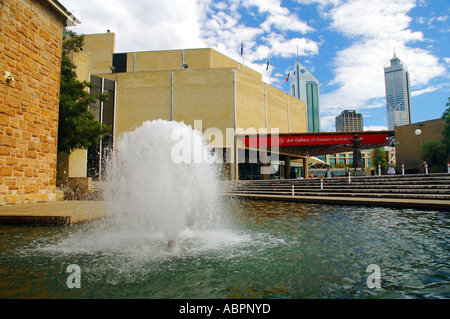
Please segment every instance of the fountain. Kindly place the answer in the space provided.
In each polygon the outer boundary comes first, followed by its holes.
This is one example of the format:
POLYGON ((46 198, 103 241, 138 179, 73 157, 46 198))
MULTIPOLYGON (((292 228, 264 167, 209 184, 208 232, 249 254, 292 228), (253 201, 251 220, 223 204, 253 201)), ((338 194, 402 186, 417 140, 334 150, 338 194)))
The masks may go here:
POLYGON ((208 150, 205 142, 201 133, 182 123, 157 120, 146 122, 133 132, 128 134, 118 142, 117 151, 108 161, 108 186, 104 194, 108 211, 109 221, 118 228, 130 233, 140 231, 159 233, 166 239, 169 248, 176 246, 177 238, 183 230, 212 229, 223 223, 222 209, 218 195, 218 176, 219 170, 214 157, 208 150))

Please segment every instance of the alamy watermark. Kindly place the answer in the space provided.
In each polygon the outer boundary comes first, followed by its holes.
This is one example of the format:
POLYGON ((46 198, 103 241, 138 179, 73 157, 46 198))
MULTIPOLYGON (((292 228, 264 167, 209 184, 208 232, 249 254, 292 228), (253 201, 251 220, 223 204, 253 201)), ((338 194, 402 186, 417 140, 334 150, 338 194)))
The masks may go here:
POLYGON ((366 272, 370 273, 370 274, 367 279, 366 283, 368 288, 372 289, 376 288, 377 289, 381 288, 381 269, 378 265, 374 264, 372 264, 367 267, 366 272))
POLYGON ((188 134, 189 127, 182 127, 174 129, 171 135, 171 140, 176 142, 171 151, 171 157, 174 163, 202 163, 212 161, 223 163, 224 159, 228 163, 260 163, 265 165, 269 165, 279 161, 279 129, 275 128, 268 131, 264 128, 257 129, 253 128, 241 129, 243 128, 226 128, 225 132, 217 128, 210 128, 203 130, 201 119, 194 121, 194 130, 198 132, 202 132, 204 139, 207 143, 206 148, 215 150, 216 157, 209 157, 204 153, 205 149, 201 138, 197 138, 191 134, 188 134), (251 141, 251 145, 245 145, 244 140, 251 141), (223 149, 229 149, 223 157, 223 149), (234 148, 235 144, 241 144, 241 147, 234 148), (246 151, 242 148, 246 148, 247 155, 241 153, 246 151))
POLYGON ((77 288, 81 288, 81 269, 78 265, 74 264, 67 266, 67 273, 70 273, 66 281, 67 287, 70 289, 77 288))

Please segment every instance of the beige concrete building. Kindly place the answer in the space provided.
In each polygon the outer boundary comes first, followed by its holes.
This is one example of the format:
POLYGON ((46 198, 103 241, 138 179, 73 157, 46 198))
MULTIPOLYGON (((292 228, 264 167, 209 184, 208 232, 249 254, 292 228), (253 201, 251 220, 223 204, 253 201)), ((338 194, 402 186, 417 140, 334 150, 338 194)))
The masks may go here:
POLYGON ((76 19, 56 0, 0 0, 0 205, 54 201, 56 197, 56 178, 58 115, 63 28, 69 24, 77 23, 76 19))
MULTIPOLYGON (((141 52, 115 53, 115 34, 109 33, 85 35, 85 45, 82 52, 74 54, 73 59, 77 66, 78 75, 81 80, 89 80, 95 83, 97 91, 111 94, 108 101, 91 106, 91 110, 97 115, 99 120, 113 127, 98 149, 75 151, 68 159, 61 155, 59 160, 60 172, 65 172, 70 177, 91 177, 95 179, 102 179, 102 157, 108 149, 114 148, 114 141, 140 126, 146 121, 159 119, 183 122, 194 127, 197 120, 201 120, 203 132, 210 128, 217 128, 225 135, 227 129, 240 129, 245 130, 253 128, 260 132, 276 129, 280 133, 307 132, 306 107, 304 102, 262 81, 261 74, 213 49, 195 49, 141 52)), ((244 147, 234 133, 234 138, 228 138, 210 145, 224 150, 224 154, 235 161, 226 164, 226 178, 237 179, 240 171, 235 163, 243 159, 237 159, 238 149, 244 147)))

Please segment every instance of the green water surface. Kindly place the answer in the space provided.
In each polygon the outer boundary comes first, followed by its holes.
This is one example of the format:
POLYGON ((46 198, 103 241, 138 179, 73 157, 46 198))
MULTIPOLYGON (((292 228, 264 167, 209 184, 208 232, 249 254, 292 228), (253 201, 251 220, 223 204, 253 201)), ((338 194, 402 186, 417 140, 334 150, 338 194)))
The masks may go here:
POLYGON ((105 226, 104 220, 69 227, 44 226, 0 225, 0 298, 217 298, 221 299, 264 298, 332 298, 450 298, 449 233, 449 213, 443 212, 325 205, 275 202, 232 201, 227 212, 230 221, 224 229, 212 230, 187 230, 181 235, 174 250, 167 248, 165 239, 155 234, 138 231, 118 232, 105 226), (73 264, 79 265, 80 288, 68 288, 67 281, 70 275, 66 269, 73 264), (367 270, 369 265, 378 265, 380 288, 369 287, 367 281, 370 274, 367 270))

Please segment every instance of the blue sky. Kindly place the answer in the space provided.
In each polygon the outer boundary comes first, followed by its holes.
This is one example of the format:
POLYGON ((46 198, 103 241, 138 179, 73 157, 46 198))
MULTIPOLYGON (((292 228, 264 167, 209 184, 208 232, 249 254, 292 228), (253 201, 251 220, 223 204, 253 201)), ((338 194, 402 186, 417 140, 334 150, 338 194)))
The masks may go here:
POLYGON ((323 131, 335 131, 334 118, 347 108, 363 114, 365 130, 381 130, 387 128, 383 67, 395 54, 407 65, 411 75, 413 122, 425 121, 441 117, 450 94, 450 0, 235 0, 227 1, 205 0, 61 0, 59 1, 83 23, 72 29, 78 33, 102 33, 108 29, 116 34, 116 52, 122 52, 211 47, 239 61, 241 41, 245 43, 245 65, 263 73, 263 80, 289 93, 289 86, 285 79, 288 72, 294 69, 298 46, 300 62, 321 82, 321 127, 323 131), (266 71, 266 62, 270 56, 271 72, 266 71))

